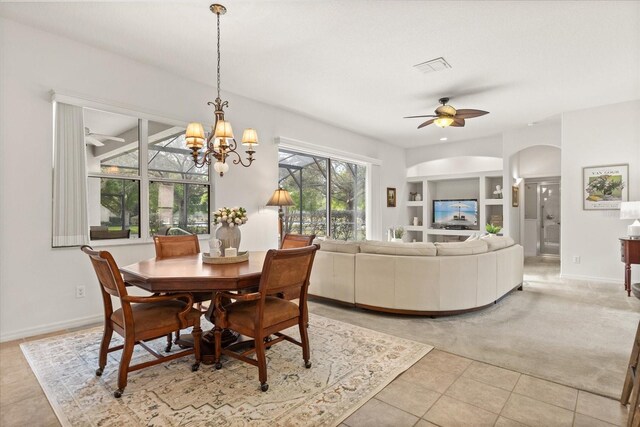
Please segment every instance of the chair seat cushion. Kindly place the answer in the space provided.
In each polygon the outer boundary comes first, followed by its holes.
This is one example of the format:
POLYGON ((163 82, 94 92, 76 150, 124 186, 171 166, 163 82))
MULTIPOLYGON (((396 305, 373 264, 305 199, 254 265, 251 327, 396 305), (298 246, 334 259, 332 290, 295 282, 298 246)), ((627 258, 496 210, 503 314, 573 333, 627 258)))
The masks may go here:
MULTIPOLYGON (((143 303, 131 304, 134 320, 135 332, 140 332, 157 329, 166 329, 169 331, 174 331, 180 329, 180 321, 178 315, 185 307, 186 303, 178 300, 173 300, 154 303, 143 303)), ((124 320, 122 308, 114 311, 110 319, 120 327, 124 327, 124 320)), ((203 314, 198 310, 192 308, 186 315, 187 321, 192 325, 203 314)))
MULTIPOLYGON (((263 328, 267 328, 274 325, 287 320, 296 318, 300 313, 298 305, 290 301, 275 297, 268 296, 265 301, 264 312, 263 328)), ((256 312, 259 300, 254 301, 241 301, 233 303, 225 307, 227 314, 227 319, 231 327, 235 325, 249 329, 255 329, 256 312)))

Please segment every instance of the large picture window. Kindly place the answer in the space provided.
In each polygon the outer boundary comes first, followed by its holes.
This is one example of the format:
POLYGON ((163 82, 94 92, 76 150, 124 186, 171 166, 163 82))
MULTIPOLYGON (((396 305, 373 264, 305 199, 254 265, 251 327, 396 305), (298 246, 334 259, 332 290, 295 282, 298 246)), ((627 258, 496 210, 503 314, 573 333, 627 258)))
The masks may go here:
POLYGON ((138 238, 161 234, 209 234, 209 220, 211 184, 208 167, 196 168, 191 155, 184 142, 185 127, 87 108, 84 108, 84 116, 87 172, 88 178, 88 214, 91 240, 117 238, 138 238))
POLYGON ((366 166, 364 165, 281 149, 279 153, 279 185, 288 190, 295 204, 287 209, 284 220, 284 232, 311 234, 343 240, 362 240, 366 238, 366 166))

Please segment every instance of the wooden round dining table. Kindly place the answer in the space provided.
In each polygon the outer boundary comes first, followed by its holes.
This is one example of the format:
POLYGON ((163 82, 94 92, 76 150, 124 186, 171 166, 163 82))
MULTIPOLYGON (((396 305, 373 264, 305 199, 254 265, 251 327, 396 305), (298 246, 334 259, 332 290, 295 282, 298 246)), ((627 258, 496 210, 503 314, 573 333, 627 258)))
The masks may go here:
POLYGON ((203 262, 201 254, 160 259, 152 258, 119 268, 126 283, 154 293, 197 292, 228 290, 241 290, 258 286, 266 253, 265 251, 251 251, 249 255, 249 261, 231 264, 208 264, 203 262))
MULTIPOLYGON (((251 251, 249 255, 249 260, 243 262, 231 264, 212 264, 204 263, 201 254, 160 259, 152 258, 119 268, 127 285, 135 286, 153 293, 212 292, 212 301, 217 291, 240 291, 258 288, 266 253, 265 251, 251 251)), ((213 330, 203 333, 201 349, 202 353, 202 362, 206 364, 213 364, 214 345, 213 330)), ((226 329, 223 333, 223 346, 231 345, 238 339, 238 335, 226 329)), ((182 335, 177 343, 183 347, 192 345, 192 338, 188 335, 182 335)), ((206 314, 210 321, 214 323, 212 302, 206 314)))

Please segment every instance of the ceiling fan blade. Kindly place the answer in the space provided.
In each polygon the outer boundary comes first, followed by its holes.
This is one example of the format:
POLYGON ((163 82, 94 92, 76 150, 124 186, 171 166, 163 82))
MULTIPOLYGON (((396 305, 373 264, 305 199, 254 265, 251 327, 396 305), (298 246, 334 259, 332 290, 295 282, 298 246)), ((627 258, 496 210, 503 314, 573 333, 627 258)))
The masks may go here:
POLYGON ((415 116, 407 116, 403 118, 419 118, 434 117, 438 117, 434 115, 417 115, 415 116))
POLYGON ((435 119, 431 119, 429 120, 428 120, 418 126, 418 129, 422 128, 433 123, 435 119))
POLYGON ((459 109, 461 110, 457 110, 455 117, 464 119, 477 117, 489 114, 489 112, 481 110, 469 109, 459 109))
POLYGON ((104 146, 104 144, 96 138, 92 136, 88 135, 86 135, 85 138, 85 142, 92 145, 99 147, 104 146))
POLYGON ((464 127, 465 125, 465 120, 464 118, 460 118, 456 116, 454 119, 453 123, 449 126, 454 127, 464 127))

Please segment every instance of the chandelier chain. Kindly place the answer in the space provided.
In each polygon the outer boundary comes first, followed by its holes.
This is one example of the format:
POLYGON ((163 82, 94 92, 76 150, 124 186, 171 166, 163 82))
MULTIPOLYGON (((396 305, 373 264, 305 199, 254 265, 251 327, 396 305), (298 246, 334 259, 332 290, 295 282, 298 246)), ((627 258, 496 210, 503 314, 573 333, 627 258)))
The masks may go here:
POLYGON ((221 99, 220 98, 220 64, 221 60, 220 45, 220 14, 218 13, 216 14, 217 18, 217 98, 221 99))

